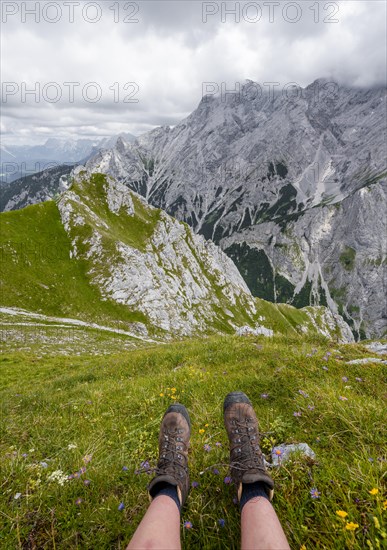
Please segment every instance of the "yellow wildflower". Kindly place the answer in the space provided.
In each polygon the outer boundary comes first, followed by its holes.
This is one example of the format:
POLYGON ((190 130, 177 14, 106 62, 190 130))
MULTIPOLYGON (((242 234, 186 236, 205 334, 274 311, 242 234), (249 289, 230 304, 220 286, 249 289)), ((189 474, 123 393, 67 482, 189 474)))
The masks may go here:
POLYGON ((175 387, 171 388, 172 393, 173 392, 176 392, 177 391, 175 387))
POLYGON ((159 396, 162 397, 164 396, 164 393, 160 393, 159 396))
POLYGON ((300 550, 306 550, 306 546, 303 544, 300 548, 300 550))
POLYGON ((347 517, 348 513, 342 510, 338 510, 337 512, 336 510, 336 514, 341 518, 343 518, 347 517))
POLYGON ((383 503, 383 509, 386 510, 387 510, 387 501, 386 499, 383 503))
POLYGON ((352 522, 348 522, 346 525, 346 529, 350 531, 352 531, 356 530, 359 526, 358 524, 352 522))
POLYGON ((205 427, 208 427, 209 426, 208 422, 206 425, 205 423, 205 427))
POLYGON ((205 430, 203 429, 199 429, 199 434, 201 434, 205 433, 205 430))
POLYGON ((379 492, 377 488, 374 488, 372 489, 368 492, 372 495, 375 495, 379 493, 377 492, 379 492))

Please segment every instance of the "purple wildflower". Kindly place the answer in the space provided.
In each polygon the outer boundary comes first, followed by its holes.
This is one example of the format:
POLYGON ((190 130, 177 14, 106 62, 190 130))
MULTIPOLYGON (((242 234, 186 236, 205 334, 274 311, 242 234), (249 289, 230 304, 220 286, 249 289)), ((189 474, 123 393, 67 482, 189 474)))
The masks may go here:
POLYGON ((214 467, 213 472, 215 475, 219 475, 219 471, 216 467, 215 469, 214 467))
POLYGON ((88 486, 89 484, 90 486, 91 481, 87 479, 86 479, 83 481, 84 485, 88 486))
POLYGON ((344 376, 342 378, 343 383, 344 382, 348 382, 348 377, 344 376))
POLYGON ((233 502, 234 504, 238 504, 238 499, 235 497, 233 497, 233 502))
POLYGON ((299 411, 295 411, 294 413, 293 411, 293 416, 296 417, 301 417, 302 415, 303 414, 299 411))
POLYGON ((143 473, 147 473, 149 476, 152 472, 152 470, 148 461, 149 460, 145 460, 140 463, 140 465, 139 469, 136 469, 134 473, 137 475, 143 473))
POLYGON ((224 483, 228 485, 231 484, 232 480, 230 476, 226 476, 224 479, 224 483))
POLYGON ((191 484, 192 489, 193 488, 195 488, 199 487, 199 483, 197 481, 193 481, 191 484))
POLYGON ((349 399, 347 397, 343 396, 339 396, 339 400, 343 401, 347 401, 349 399))
POLYGON ((221 519, 218 519, 218 525, 222 528, 226 527, 225 526, 225 521, 222 517, 221 519))
POLYGON ((192 522, 188 521, 187 520, 184 524, 184 528, 187 529, 192 529, 193 527, 193 526, 192 522))
POLYGON ((82 503, 83 499, 81 498, 77 498, 75 502, 76 505, 78 506, 82 503))
POLYGON ((298 392, 299 394, 306 398, 309 397, 307 393, 304 391, 300 389, 298 392))
POLYGON ((215 445, 217 447, 222 447, 222 444, 220 442, 216 442, 215 445))
POLYGON ((204 447, 203 447, 206 452, 210 452, 211 450, 211 446, 209 444, 205 444, 204 447))
POLYGON ((308 409, 311 411, 313 411, 315 408, 316 407, 312 405, 308 405, 308 409))
POLYGON ((122 471, 126 472, 127 470, 128 472, 128 467, 127 466, 123 466, 122 469, 122 471))
POLYGON ((118 506, 118 510, 121 511, 123 511, 125 507, 125 505, 122 501, 118 506))
POLYGON ((363 382, 362 378, 358 377, 357 377, 354 379, 358 382, 363 382))
POLYGON ((313 488, 310 490, 310 494, 313 499, 317 499, 320 498, 321 493, 316 489, 318 488, 313 488))
POLYGON ((263 393, 259 396, 263 399, 266 399, 270 396, 266 393, 263 393))

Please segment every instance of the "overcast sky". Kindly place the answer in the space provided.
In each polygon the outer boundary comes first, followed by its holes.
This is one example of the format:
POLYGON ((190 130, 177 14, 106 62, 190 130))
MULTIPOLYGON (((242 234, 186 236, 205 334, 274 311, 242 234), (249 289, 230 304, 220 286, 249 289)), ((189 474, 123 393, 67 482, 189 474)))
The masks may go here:
POLYGON ((374 86, 384 84, 386 79, 386 4, 384 0, 317 2, 302 1, 260 2, 143 1, 133 2, 108 0, 91 2, 81 0, 28 2, 2 0, 2 120, 1 127, 3 144, 43 143, 48 137, 84 137, 113 135, 124 131, 138 135, 158 125, 174 125, 195 109, 202 96, 203 82, 213 82, 215 88, 223 82, 231 89, 248 78, 262 84, 266 82, 296 83, 304 87, 319 77, 328 77, 354 86, 374 86), (37 12, 27 13, 36 6, 37 12))

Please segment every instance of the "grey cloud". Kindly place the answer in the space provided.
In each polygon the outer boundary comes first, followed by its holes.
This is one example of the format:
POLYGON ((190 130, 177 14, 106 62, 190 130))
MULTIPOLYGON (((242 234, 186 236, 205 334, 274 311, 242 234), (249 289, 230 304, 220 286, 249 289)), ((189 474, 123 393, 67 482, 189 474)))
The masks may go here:
MULTIPOLYGON (((270 23, 264 1, 256 2, 262 9, 262 18, 254 24, 244 21, 235 24, 229 16, 226 23, 220 21, 221 1, 217 5, 219 12, 204 24, 202 20, 202 1, 139 1, 139 23, 134 24, 113 21, 112 1, 98 2, 103 8, 103 16, 97 24, 90 24, 78 16, 72 25, 65 20, 51 24, 43 21, 38 24, 29 17, 24 25, 18 16, 10 17, 3 26, 2 77, 4 81, 52 83, 97 81, 105 91, 97 105, 88 103, 78 96, 74 104, 63 101, 56 104, 27 102, 23 104, 19 95, 2 104, 5 142, 34 139, 36 126, 54 136, 70 134, 92 135, 96 128, 105 136, 113 129, 138 134, 160 124, 175 124, 190 113, 201 99, 202 81, 227 82, 229 89, 248 78, 260 82, 295 82, 303 87, 320 76, 333 77, 340 82, 362 86, 380 85, 386 81, 385 26, 386 4, 382 1, 338 2, 337 23, 323 22, 332 12, 323 8, 333 2, 319 2, 320 18, 318 23, 313 21, 316 2, 302 1, 296 2, 302 9, 302 17, 295 24, 284 20, 282 9, 290 2, 283 1, 276 9, 274 22, 270 23), (135 81, 140 87, 138 104, 115 103, 107 90, 115 82, 122 83, 135 81)), ((249 2, 226 2, 228 7, 234 4, 242 11, 249 2)), ((124 9, 126 1, 120 1, 120 19, 129 14, 124 9)))

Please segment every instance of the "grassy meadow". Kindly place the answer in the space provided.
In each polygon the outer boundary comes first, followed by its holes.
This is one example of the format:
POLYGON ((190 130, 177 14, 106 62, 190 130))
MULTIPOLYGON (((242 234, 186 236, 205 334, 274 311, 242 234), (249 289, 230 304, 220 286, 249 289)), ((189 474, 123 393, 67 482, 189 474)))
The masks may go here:
POLYGON ((147 508, 148 499, 146 487, 156 462, 159 424, 165 410, 174 400, 184 403, 190 412, 192 425, 190 460, 191 481, 194 485, 182 514, 182 539, 184 548, 229 549, 239 548, 239 508, 233 501, 235 489, 228 482, 228 446, 222 418, 222 403, 226 393, 238 389, 245 391, 255 406, 262 433, 262 447, 269 461, 273 444, 306 442, 316 454, 315 460, 298 455, 271 471, 276 483, 273 503, 293 549, 380 549, 386 544, 386 440, 386 364, 348 365, 350 359, 374 356, 362 344, 338 345, 317 337, 302 340, 296 337, 217 337, 128 350, 111 347, 112 352, 104 355, 104 339, 100 341, 100 354, 95 353, 97 337, 93 336, 93 353, 64 355, 57 353, 54 345, 41 353, 38 346, 20 352, 8 346, 1 356, 1 438, 0 549, 119 549, 125 547, 147 508), (192 522, 192 529, 184 528, 184 522, 192 522))

